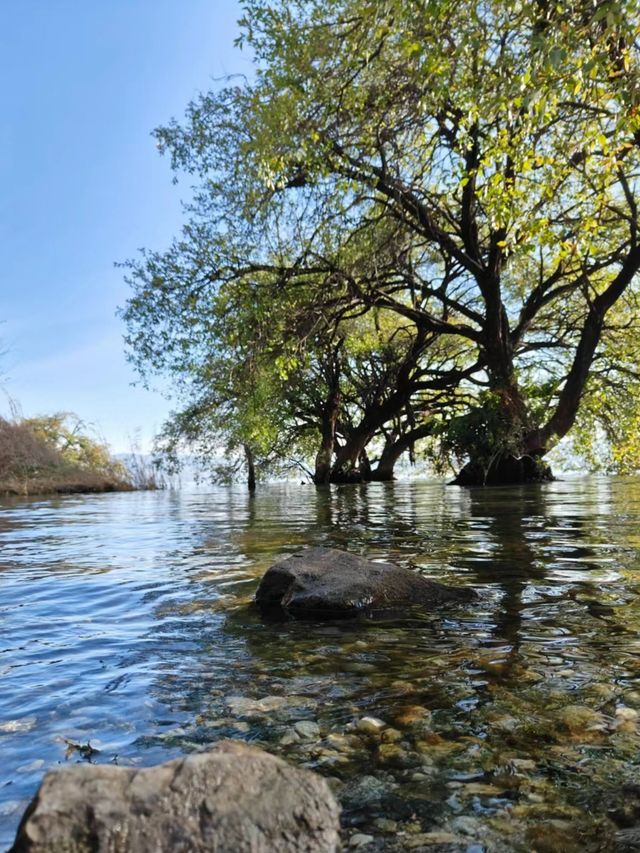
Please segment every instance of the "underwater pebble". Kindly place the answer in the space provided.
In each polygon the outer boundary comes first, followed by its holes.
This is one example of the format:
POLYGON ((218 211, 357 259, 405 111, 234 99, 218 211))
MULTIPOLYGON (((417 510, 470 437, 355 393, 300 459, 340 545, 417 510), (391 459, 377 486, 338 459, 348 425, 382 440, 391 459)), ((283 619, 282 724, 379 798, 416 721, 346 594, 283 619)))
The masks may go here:
POLYGON ((293 727, 296 733, 302 738, 306 740, 313 740, 320 737, 320 727, 316 722, 307 720, 300 720, 295 723, 293 727))
POLYGON ((636 730, 639 714, 635 709, 623 706, 619 706, 615 712, 614 730, 621 731, 632 732, 636 730))
POLYGON ((387 765, 391 765, 400 767, 405 766, 411 759, 403 748, 395 744, 382 744, 378 750, 378 757, 381 763, 387 765))
POLYGON ((415 692, 416 688, 412 683, 400 680, 395 680, 389 685, 392 690, 399 693, 411 693, 415 692))
POLYGON ((19 810, 23 809, 27 803, 27 801, 15 800, 10 800, 0 805, 0 816, 9 816, 13 814, 19 810))
POLYGON ((604 729, 604 721, 602 715, 586 706, 578 705, 570 705, 562 709, 558 717, 559 721, 572 733, 577 733, 587 731, 595 731, 604 729))
POLYGON ((394 743, 400 741, 403 737, 403 733, 396 729, 389 727, 382 731, 381 738, 382 743, 394 743))
POLYGON ((362 733, 374 735, 379 734, 386 726, 386 722, 374 717, 363 717, 356 722, 356 729, 362 733))
POLYGON ((0 722, 0 732, 11 733, 30 731, 36 724, 36 717, 26 717, 24 718, 16 719, 0 722))
POLYGON ((544 676, 540 673, 534 670, 524 670, 519 672, 517 676, 517 680, 525 683, 536 683, 542 680, 544 680, 544 676))
POLYGON ((475 795, 490 796, 499 796, 503 794, 505 789, 491 784, 485 783, 472 782, 464 785, 464 793, 475 795))
POLYGON ((296 743, 300 742, 301 738, 299 734, 294 730, 290 729, 282 736, 279 742, 281 745, 286 746, 296 743))
POLYGON ((380 832, 384 833, 391 834, 396 832, 398 828, 398 823, 393 820, 385 818, 378 818, 374 821, 374 825, 380 832))
POLYGON ((508 761, 510 765, 517 770, 530 771, 535 770, 537 766, 535 761, 528 759, 517 758, 513 758, 508 761))
POLYGON ((491 727, 507 733, 513 732, 519 727, 519 722, 515 717, 508 715, 501 715, 490 720, 489 723, 491 727))
POLYGON ((335 750, 343 752, 352 752, 363 747, 363 744, 360 738, 355 735, 346 735, 335 732, 331 732, 325 737, 325 742, 328 747, 335 750))
POLYGON ((409 849, 415 849, 424 846, 428 846, 450 844, 463 843, 465 839, 451 833, 443 831, 432 832, 416 834, 411 838, 406 839, 405 846, 409 849))
POLYGON ((615 698, 616 692, 609 684, 598 682, 596 682, 589 685, 587 689, 589 693, 605 700, 609 700, 615 698))
POLYGON ((463 835, 474 836, 478 834, 483 828, 482 822, 470 816, 460 816, 455 818, 451 822, 451 828, 457 833, 462 833, 463 835))
POLYGON ((415 781, 419 782, 424 781, 428 781, 432 778, 427 774, 420 771, 414 771, 410 777, 411 781, 415 781))
POLYGON ((374 842, 374 836, 358 833, 351 837, 349 842, 349 846, 353 848, 357 848, 365 846, 374 842))
POLYGON ((45 763, 43 759, 37 759, 29 763, 16 768, 16 772, 21 773, 29 773, 39 771, 43 767, 45 763))
POLYGON ((362 776, 354 782, 347 784, 341 793, 341 798, 344 804, 351 808, 360 808, 374 804, 378 802, 384 797, 388 790, 388 786, 379 779, 373 776, 362 776))
POLYGON ((394 722, 399 726, 406 728, 415 726, 419 724, 424 724, 429 722, 431 718, 431 714, 429 710, 419 705, 406 705, 400 707, 394 714, 394 722))

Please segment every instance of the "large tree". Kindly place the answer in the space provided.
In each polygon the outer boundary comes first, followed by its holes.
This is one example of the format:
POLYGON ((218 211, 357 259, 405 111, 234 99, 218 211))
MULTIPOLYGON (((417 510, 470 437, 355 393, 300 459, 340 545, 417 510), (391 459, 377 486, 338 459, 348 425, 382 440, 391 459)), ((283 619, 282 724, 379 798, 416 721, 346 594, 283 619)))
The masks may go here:
POLYGON ((167 253, 150 254, 132 266, 135 295, 126 315, 138 332, 152 316, 160 331, 159 348, 189 336, 188 307, 230 286, 244 288, 262 275, 272 286, 309 296, 309 281, 327 303, 395 312, 431 343, 436 338, 447 352, 465 354, 444 364, 437 381, 451 390, 483 387, 463 416, 454 411, 443 444, 468 461, 462 483, 546 475, 540 460, 574 425, 596 361, 615 364, 616 350, 607 344, 612 309, 634 313, 640 255, 637 202, 640 136, 637 3, 630 0, 582 0, 566 4, 532 0, 413 0, 300 0, 296 2, 247 0, 239 41, 253 52, 257 69, 253 80, 205 94, 190 106, 185 120, 156 131, 161 149, 170 151, 175 168, 199 178, 184 234, 167 253), (520 457, 534 461, 526 466, 512 464, 520 457))

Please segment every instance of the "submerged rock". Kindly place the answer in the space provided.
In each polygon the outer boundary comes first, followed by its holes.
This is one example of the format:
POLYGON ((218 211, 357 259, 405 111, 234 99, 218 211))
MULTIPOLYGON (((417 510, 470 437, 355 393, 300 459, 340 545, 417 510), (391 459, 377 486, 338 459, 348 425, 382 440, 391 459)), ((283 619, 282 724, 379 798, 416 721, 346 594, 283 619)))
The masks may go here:
POLYGON ((257 748, 226 740, 209 751, 141 770, 108 766, 76 765, 47 774, 23 819, 11 853, 170 853, 178 850, 200 853, 214 850, 241 853, 304 853, 338 850, 339 808, 325 780, 306 770, 295 768, 257 748))
POLYGON ((450 587, 428 579, 417 573, 392 564, 371 562, 359 556, 333 549, 316 547, 303 550, 273 565, 264 575, 256 593, 255 601, 262 608, 281 608, 291 615, 318 617, 352 616, 367 610, 382 610, 414 605, 434 607, 447 602, 467 601, 475 597, 476 593, 470 589, 450 587))

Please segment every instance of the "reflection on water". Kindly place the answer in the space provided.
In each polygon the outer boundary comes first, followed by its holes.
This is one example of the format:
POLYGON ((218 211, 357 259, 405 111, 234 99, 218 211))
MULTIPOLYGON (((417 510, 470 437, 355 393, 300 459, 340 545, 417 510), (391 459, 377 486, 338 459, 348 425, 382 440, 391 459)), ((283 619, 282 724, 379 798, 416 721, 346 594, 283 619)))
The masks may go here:
POLYGON ((451 850, 622 850, 625 832, 640 821, 640 796, 637 784, 640 653, 638 589, 640 561, 640 484, 630 480, 584 479, 524 488, 464 490, 435 483, 370 484, 323 491, 295 486, 266 486, 252 499, 241 490, 219 489, 207 494, 121 494, 0 504, 0 850, 10 845, 20 814, 47 768, 70 760, 150 765, 226 737, 249 739, 328 776, 344 805, 345 840, 355 831, 375 837, 374 850, 423 849, 441 841, 451 850), (277 557, 306 544, 327 544, 416 567, 427 576, 477 588, 480 600, 436 613, 324 625, 261 622, 246 606, 264 569, 277 557), (382 719, 387 727, 376 735, 357 722, 366 715, 382 719))

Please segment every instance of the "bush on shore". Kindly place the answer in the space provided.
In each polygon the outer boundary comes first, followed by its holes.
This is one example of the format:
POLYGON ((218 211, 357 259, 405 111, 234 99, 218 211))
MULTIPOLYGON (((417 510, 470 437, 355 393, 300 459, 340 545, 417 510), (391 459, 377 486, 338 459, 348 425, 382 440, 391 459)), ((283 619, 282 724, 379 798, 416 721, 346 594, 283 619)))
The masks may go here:
POLYGON ((0 416, 0 494, 27 495, 45 493, 67 493, 121 491, 158 487, 153 472, 146 467, 143 477, 112 456, 106 444, 87 433, 87 428, 79 418, 69 413, 60 413, 36 418, 15 417, 8 419, 0 416))

